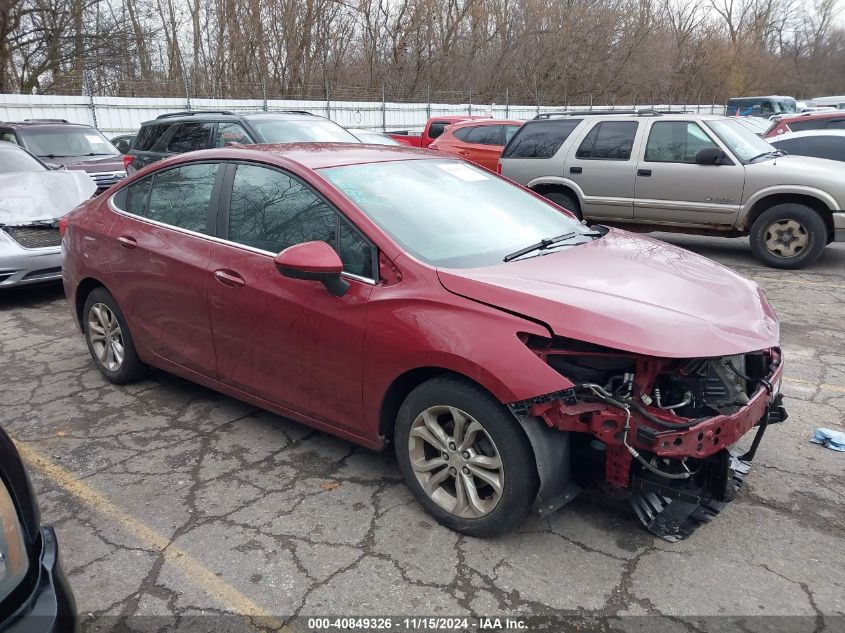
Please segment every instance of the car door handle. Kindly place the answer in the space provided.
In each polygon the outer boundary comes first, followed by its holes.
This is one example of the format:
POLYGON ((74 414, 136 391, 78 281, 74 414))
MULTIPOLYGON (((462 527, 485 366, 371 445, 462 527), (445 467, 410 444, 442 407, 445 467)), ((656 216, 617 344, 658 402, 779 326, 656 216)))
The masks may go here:
POLYGON ((582 171, 582 167, 570 167, 569 172, 572 174, 581 174, 583 170, 582 171))
POLYGON ((650 169, 638 169, 637 174, 639 176, 648 177, 652 175, 652 170, 650 169))
POLYGON ((245 285, 245 280, 239 275, 232 271, 222 270, 218 270, 214 272, 215 279, 221 284, 228 287, 241 287, 245 285))
POLYGON ((133 249, 137 247, 137 242, 134 238, 127 236, 121 236, 117 238, 117 240, 120 246, 127 249, 133 249))

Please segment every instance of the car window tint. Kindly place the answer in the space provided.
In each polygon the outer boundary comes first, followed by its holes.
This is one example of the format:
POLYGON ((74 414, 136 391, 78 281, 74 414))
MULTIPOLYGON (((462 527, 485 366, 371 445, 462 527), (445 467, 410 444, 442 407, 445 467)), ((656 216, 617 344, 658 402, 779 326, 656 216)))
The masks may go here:
POLYGON ((610 160, 630 160, 633 143, 638 126, 638 122, 620 121, 606 121, 597 124, 583 140, 576 153, 576 158, 585 159, 610 160))
POLYGON ((173 226, 201 233, 208 233, 208 209, 218 168, 216 163, 207 163, 182 166, 158 172, 154 175, 148 203, 144 217, 173 226))
POLYGON ((150 151, 156 143, 162 136, 169 126, 167 125, 149 125, 141 128, 137 137, 134 149, 141 151, 150 151))
POLYGON ((176 132, 168 144, 167 151, 174 153, 183 153, 207 148, 212 125, 209 123, 183 123, 176 132))
POLYGON ((660 162, 695 163, 695 157, 698 151, 705 148, 717 147, 696 123, 679 122, 657 122, 652 124, 645 150, 645 161, 660 162))
POLYGON ((829 119, 807 119, 805 120, 799 120, 788 123, 789 129, 794 132, 808 130, 823 129, 829 126, 829 119))
POLYGON ((338 248, 344 271, 371 279, 375 279, 373 272, 373 259, 374 247, 344 218, 340 218, 338 248))
POLYGON ((444 121, 435 121, 430 124, 428 134, 429 138, 433 139, 437 138, 442 135, 446 127, 452 123, 444 121))
POLYGON ((145 218, 147 214, 146 209, 148 196, 152 182, 152 176, 134 183, 127 188, 125 211, 145 218))
POLYGON ((547 159, 554 156, 575 128, 581 123, 582 119, 531 121, 520 127, 505 148, 501 158, 528 158, 547 159))
POLYGON ((477 126, 470 128, 470 132, 466 140, 469 143, 487 145, 501 145, 501 125, 486 125, 484 126, 477 126))
POLYGON ((507 144, 512 139, 515 134, 521 127, 517 125, 508 125, 504 127, 504 134, 505 132, 504 143, 507 144))
POLYGON ((845 129, 845 118, 840 119, 828 119, 828 124, 826 127, 830 129, 845 129))
POLYGON ((781 140, 777 140, 773 143, 777 148, 785 151, 789 154, 814 157, 840 161, 845 161, 845 138, 830 136, 810 136, 781 140))
POLYGON ((473 128, 469 127, 464 127, 455 129, 452 133, 455 137, 462 141, 466 142, 468 137, 470 133, 473 128))
POLYGON ((232 189, 229 216, 229 239, 237 243, 273 253, 277 253, 294 244, 311 241, 324 241, 336 248, 337 216, 333 209, 305 185, 298 180, 277 170, 251 165, 237 165, 232 189))
POLYGON ((215 147, 224 147, 230 143, 250 144, 252 142, 247 133, 241 125, 235 122, 220 122, 218 126, 215 142, 215 147))

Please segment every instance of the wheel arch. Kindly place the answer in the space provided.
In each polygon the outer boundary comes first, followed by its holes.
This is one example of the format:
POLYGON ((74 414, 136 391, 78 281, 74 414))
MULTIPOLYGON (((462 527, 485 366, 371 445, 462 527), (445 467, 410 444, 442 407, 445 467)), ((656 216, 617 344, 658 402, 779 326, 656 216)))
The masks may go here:
POLYGON ((744 219, 743 228, 746 232, 750 232, 755 221, 767 210, 777 205, 790 203, 803 205, 813 209, 821 216, 827 228, 827 242, 829 243, 833 240, 834 232, 834 226, 832 212, 832 207, 822 196, 811 193, 785 192, 775 192, 766 194, 754 201, 744 219))
POLYGON ((552 192, 560 192, 569 195, 578 203, 579 207, 582 207, 583 194, 579 187, 574 183, 565 179, 553 178, 540 178, 530 182, 528 188, 541 195, 552 192))
POLYGON ((77 322, 81 330, 83 330, 83 317, 82 313, 88 296, 98 287, 106 288, 105 284, 98 279, 93 277, 85 277, 78 285, 75 292, 74 303, 74 312, 77 318, 77 322))

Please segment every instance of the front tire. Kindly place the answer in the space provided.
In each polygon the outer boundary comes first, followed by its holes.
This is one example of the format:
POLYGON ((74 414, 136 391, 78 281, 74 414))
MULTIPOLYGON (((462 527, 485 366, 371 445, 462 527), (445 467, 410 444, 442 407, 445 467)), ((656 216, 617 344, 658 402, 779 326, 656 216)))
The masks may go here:
POLYGON ((420 385, 410 393, 400 408, 395 428, 395 449, 400 468, 410 489, 429 514, 442 524, 454 530, 474 536, 492 536, 506 532, 518 526, 529 511, 538 491, 539 482, 534 455, 527 437, 516 420, 501 403, 479 386, 467 380, 452 376, 438 376, 420 385))
POLYGON ((103 286, 93 290, 86 299, 82 315, 82 320, 84 335, 90 353, 101 373, 110 381, 117 384, 126 384, 141 379, 146 373, 146 367, 139 359, 126 321, 114 297, 103 286))
POLYGON ((578 200, 570 194, 560 191, 551 191, 541 194, 545 197, 556 204, 572 212, 579 220, 583 220, 583 214, 578 200))
POLYGON ((760 261, 770 267, 782 269, 797 269, 814 263, 821 255, 827 243, 827 227, 821 216, 813 209, 805 205, 793 203, 784 203, 772 207, 760 215, 752 225, 750 233, 750 244, 753 255, 760 261))

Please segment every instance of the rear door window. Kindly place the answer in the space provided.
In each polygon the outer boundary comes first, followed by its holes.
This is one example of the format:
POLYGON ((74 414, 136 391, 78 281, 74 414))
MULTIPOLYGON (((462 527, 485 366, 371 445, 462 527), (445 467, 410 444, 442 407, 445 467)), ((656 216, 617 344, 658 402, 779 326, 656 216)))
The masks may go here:
POLYGON ((171 153, 182 153, 204 149, 208 147, 210 137, 213 125, 210 123, 182 123, 179 128, 169 142, 166 150, 171 153))
POLYGON ((152 151, 154 147, 171 125, 165 124, 163 125, 151 125, 142 127, 137 136, 134 149, 138 151, 152 151))
POLYGON ((502 126, 498 125, 487 125, 485 126, 476 126, 469 128, 470 131, 465 140, 469 143, 485 145, 502 145, 501 134, 502 126))
POLYGON ((175 227, 205 234, 209 234, 209 207, 218 170, 218 163, 202 163, 181 166, 159 172, 128 187, 125 209, 129 213, 175 227))
POLYGON ((559 120, 547 120, 529 121, 520 127, 505 148, 501 158, 526 158, 547 159, 554 156, 576 127, 581 123, 582 119, 561 119, 559 120))
POLYGON ((583 140, 576 153, 576 158, 591 160, 629 160, 639 123, 630 121, 606 121, 596 124, 583 140))

